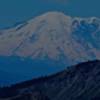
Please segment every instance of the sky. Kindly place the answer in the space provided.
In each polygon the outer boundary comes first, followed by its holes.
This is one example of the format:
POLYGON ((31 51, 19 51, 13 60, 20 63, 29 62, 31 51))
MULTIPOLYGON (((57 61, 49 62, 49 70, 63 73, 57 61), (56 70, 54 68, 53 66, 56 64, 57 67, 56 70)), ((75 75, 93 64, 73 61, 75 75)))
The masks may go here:
POLYGON ((68 15, 71 16, 88 17, 94 16, 99 17, 100 17, 100 13, 99 13, 100 8, 99 4, 100 6, 100 0, 0 0, 0 27, 1 29, 7 27, 9 27, 16 23, 25 21, 29 19, 34 18, 34 17, 42 14, 49 11, 58 11, 63 12, 68 15))

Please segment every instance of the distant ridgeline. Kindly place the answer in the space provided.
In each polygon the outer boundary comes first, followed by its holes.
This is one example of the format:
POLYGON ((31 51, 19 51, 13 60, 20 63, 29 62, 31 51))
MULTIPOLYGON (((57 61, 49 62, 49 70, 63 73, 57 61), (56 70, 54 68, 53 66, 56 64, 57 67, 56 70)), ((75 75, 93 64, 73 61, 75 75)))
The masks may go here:
POLYGON ((24 82, 19 84, 13 85, 9 87, 1 88, 0 91, 0 100, 99 100, 100 98, 100 61, 98 60, 94 60, 96 61, 90 61, 73 66, 69 67, 65 70, 54 75, 48 76, 49 77, 40 78, 24 82))

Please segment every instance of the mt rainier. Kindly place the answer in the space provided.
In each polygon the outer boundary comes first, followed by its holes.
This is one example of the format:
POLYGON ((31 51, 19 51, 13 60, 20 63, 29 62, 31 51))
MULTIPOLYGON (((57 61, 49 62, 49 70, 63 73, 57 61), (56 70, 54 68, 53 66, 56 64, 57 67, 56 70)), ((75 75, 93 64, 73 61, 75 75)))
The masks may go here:
POLYGON ((100 59, 100 19, 98 18, 93 17, 91 18, 81 18, 75 17, 75 18, 67 16, 62 13, 58 12, 49 12, 45 14, 44 14, 33 19, 20 24, 11 28, 2 30, 0 32, 0 55, 3 56, 14 56, 25 57, 25 58, 29 57, 33 59, 39 58, 40 59, 45 59, 50 58, 48 59, 60 61, 63 60, 72 63, 76 63, 82 61, 90 60, 95 59, 100 59))

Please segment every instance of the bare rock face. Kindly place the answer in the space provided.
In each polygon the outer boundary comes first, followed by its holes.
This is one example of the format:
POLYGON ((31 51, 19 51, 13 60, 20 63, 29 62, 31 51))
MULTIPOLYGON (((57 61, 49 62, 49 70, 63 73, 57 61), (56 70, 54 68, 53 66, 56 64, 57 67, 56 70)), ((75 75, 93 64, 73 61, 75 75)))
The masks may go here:
POLYGON ((100 19, 98 18, 92 17, 94 18, 74 18, 67 16, 62 13, 56 12, 50 12, 43 15, 39 16, 34 19, 28 21, 24 23, 18 25, 12 28, 3 30, 0 31, 0 55, 5 56, 13 56, 26 57, 30 57, 33 59, 40 58, 38 59, 43 59, 48 58, 54 60, 59 60, 63 59, 66 61, 73 63, 77 63, 77 62, 89 60, 94 59, 100 59, 100 19))

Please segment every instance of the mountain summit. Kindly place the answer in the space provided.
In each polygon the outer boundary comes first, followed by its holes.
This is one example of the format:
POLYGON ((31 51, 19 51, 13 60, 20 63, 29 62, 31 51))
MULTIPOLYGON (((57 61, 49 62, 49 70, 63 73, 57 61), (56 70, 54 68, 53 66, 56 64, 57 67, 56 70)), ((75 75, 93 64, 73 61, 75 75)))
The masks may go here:
POLYGON ((66 61, 70 63, 76 63, 82 61, 90 60, 95 59, 100 59, 100 19, 98 18, 92 17, 94 18, 74 18, 67 16, 62 13, 58 12, 49 12, 45 14, 44 14, 26 22, 18 24, 11 28, 3 30, 0 31, 0 55, 5 56, 14 56, 25 57, 25 58, 29 57, 33 59, 39 58, 40 59, 48 59, 60 61, 63 60, 66 62, 66 61))

